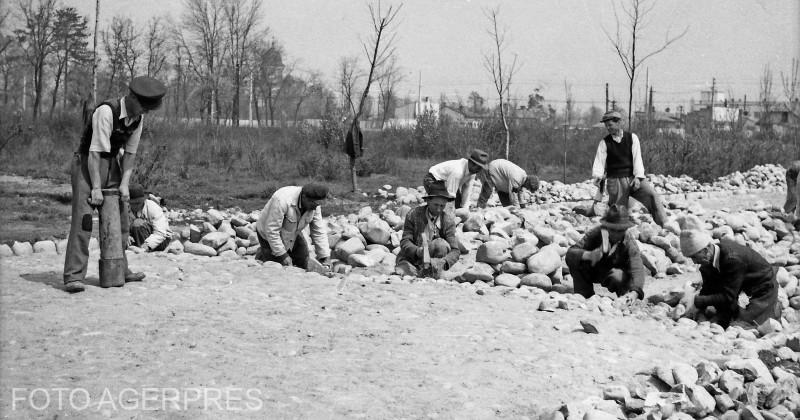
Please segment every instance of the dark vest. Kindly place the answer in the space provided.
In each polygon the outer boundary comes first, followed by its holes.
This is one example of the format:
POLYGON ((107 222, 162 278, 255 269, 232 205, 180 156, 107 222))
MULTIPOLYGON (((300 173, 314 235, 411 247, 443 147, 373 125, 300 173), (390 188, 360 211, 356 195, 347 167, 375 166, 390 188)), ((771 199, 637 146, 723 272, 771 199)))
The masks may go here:
MULTIPOLYGON (((106 105, 111 108, 113 117, 112 119, 113 127, 110 137, 111 150, 110 153, 101 153, 102 157, 116 156, 125 143, 139 126, 141 122, 141 116, 136 119, 130 126, 126 126, 120 118, 121 108, 120 103, 120 99, 113 99, 105 101, 96 107, 95 111, 102 106, 106 105)), ((91 143, 93 133, 92 122, 92 115, 89 115, 85 122, 78 152, 84 156, 88 155, 91 143)))
POLYGON ((607 151, 606 166, 607 178, 633 177, 633 171, 632 137, 630 132, 623 132, 622 141, 618 143, 613 140, 611 134, 607 135, 603 140, 606 144, 607 151))

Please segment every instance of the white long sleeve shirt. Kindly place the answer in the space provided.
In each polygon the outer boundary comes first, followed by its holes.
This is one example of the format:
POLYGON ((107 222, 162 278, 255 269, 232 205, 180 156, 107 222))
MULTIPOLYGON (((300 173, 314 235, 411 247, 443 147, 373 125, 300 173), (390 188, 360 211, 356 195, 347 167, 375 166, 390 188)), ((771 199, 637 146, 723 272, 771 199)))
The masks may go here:
MULTIPOLYGON (((605 141, 601 140, 598 146, 592 169, 592 177, 597 179, 605 177, 606 173, 607 147, 605 141)), ((633 175, 637 178, 645 178, 645 173, 641 153, 640 141, 638 137, 635 133, 631 133, 633 164, 633 175)), ((612 140, 618 143, 622 142, 622 131, 620 131, 619 136, 612 136, 612 140)))
MULTIPOLYGON (((113 130, 113 113, 110 106, 105 105, 97 108, 92 115, 92 136, 89 151, 107 153, 111 151, 110 136, 113 130)), ((143 119, 138 126, 127 140, 123 148, 127 154, 135 154, 137 151, 142 131, 143 123, 143 119)), ((136 120, 128 118, 124 97, 120 99, 120 119, 124 120, 124 125, 129 126, 136 120)))
POLYGON ((307 225, 310 230, 310 236, 314 245, 317 258, 329 258, 330 250, 327 233, 327 228, 322 218, 320 206, 312 211, 301 212, 299 207, 302 186, 287 186, 279 189, 274 193, 261 212, 256 228, 259 235, 268 242, 272 254, 277 257, 282 256, 292 249, 297 238, 307 225))
POLYGON ((453 160, 442 162, 431 167, 429 171, 437 181, 444 181, 448 192, 454 197, 460 190, 462 198, 462 207, 468 208, 472 189, 472 185, 476 175, 470 173, 468 169, 468 159, 464 158, 461 159, 453 160))
POLYGON ((488 164, 488 168, 480 178, 482 183, 482 187, 478 202, 478 207, 483 207, 491 196, 493 190, 509 194, 513 205, 519 205, 515 192, 519 190, 527 177, 525 170, 512 162, 505 159, 495 159, 488 164))
POLYGON ((152 227, 152 233, 145 239, 145 243, 151 250, 162 244, 165 240, 169 240, 173 234, 169 226, 167 218, 159 204, 151 200, 146 199, 141 211, 133 216, 146 220, 152 227))

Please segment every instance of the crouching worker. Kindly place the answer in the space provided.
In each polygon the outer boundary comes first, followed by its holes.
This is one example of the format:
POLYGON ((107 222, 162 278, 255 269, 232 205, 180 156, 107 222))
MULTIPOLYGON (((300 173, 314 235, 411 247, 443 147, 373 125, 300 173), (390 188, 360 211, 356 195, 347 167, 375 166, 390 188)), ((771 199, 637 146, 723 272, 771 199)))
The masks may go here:
POLYGON ((709 234, 699 229, 682 229, 680 236, 680 245, 683 254, 699 265, 702 278, 702 287, 696 295, 690 290, 684 298, 687 307, 685 316, 692 318, 700 311, 704 311, 709 307, 714 307, 715 313, 711 320, 726 328, 734 321, 739 321, 746 326, 752 327, 762 323, 770 318, 781 320, 781 305, 778 298, 777 270, 772 266, 755 250, 724 238, 716 245, 709 234), (745 293, 749 299, 749 304, 743 309, 739 307, 738 298, 740 293, 745 293))
POLYGON ((256 225, 260 248, 256 255, 256 259, 260 261, 273 261, 278 262, 285 266, 296 266, 308 270, 309 248, 302 233, 305 226, 310 226, 310 236, 315 248, 317 258, 320 263, 326 264, 330 256, 330 250, 326 228, 322 218, 320 204, 328 196, 328 188, 322 185, 314 184, 308 184, 302 187, 298 186, 288 186, 278 189, 272 196, 262 211, 256 225))
POLYGON ((488 169, 482 172, 479 177, 482 183, 482 188, 476 205, 480 208, 485 208, 490 197, 495 189, 502 206, 506 207, 513 206, 520 208, 524 207, 524 203, 522 203, 522 189, 525 188, 532 192, 538 191, 539 181, 535 175, 528 175, 525 170, 512 162, 504 159, 495 159, 488 164, 488 169))
POLYGON ((145 251, 162 251, 166 249, 173 234, 169 227, 167 218, 159 204, 145 197, 145 192, 143 186, 135 183, 129 187, 130 195, 131 222, 130 225, 130 244, 134 245, 141 248, 145 251))
POLYGON ((575 293, 588 298, 594 295, 594 283, 599 283, 618 296, 622 303, 633 303, 637 298, 643 300, 644 268, 640 252, 634 234, 629 230, 634 224, 625 207, 612 204, 598 226, 588 231, 585 236, 568 250, 565 259, 573 279, 575 293))
POLYGON ((800 175, 800 161, 794 161, 786 168, 786 181, 787 187, 785 203, 783 207, 784 212, 791 216, 791 220, 797 229, 800 222, 800 204, 797 202, 800 197, 800 183, 797 182, 800 175))
POLYGON ((441 183, 435 183, 429 186, 427 194, 424 198, 427 203, 411 210, 406 217, 395 270, 397 274, 418 277, 429 277, 440 278, 442 272, 449 269, 458 259, 460 251, 455 234, 456 230, 456 225, 452 215, 444 211, 447 203, 453 201, 454 197, 449 193, 445 185, 441 183))

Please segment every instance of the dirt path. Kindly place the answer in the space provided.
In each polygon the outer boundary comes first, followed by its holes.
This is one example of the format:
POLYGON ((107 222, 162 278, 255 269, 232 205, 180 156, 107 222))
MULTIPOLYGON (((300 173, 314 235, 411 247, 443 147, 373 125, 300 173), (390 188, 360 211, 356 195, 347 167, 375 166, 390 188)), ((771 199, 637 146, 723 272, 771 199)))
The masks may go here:
MULTIPOLYGON (((529 298, 493 292, 482 296, 454 284, 348 282, 257 265, 252 261, 228 261, 190 256, 133 255, 130 262, 148 273, 147 281, 117 289, 90 288, 82 294, 70 295, 59 289, 63 257, 15 257, 1 260, 0 297, 2 305, 1 376, 3 394, 0 411, 7 418, 52 418, 55 414, 88 418, 266 418, 520 418, 566 402, 598 394, 602 384, 629 379, 660 361, 679 360, 692 361, 719 356, 722 346, 704 337, 689 341, 686 333, 651 319, 605 315, 580 309, 552 313, 536 311, 529 298), (242 393, 218 407, 214 401, 194 401, 193 389, 250 389, 252 399, 242 393), (75 406, 85 410, 70 409, 57 411, 54 388, 76 389, 75 406), (184 394, 176 404, 168 402, 172 393, 148 394, 143 388, 174 389, 184 394), (601 333, 593 336, 579 331, 579 320, 594 320, 601 333), (51 402, 44 411, 44 391, 35 388, 50 390, 51 402)), ((89 279, 96 282, 96 260, 91 261, 89 279)))

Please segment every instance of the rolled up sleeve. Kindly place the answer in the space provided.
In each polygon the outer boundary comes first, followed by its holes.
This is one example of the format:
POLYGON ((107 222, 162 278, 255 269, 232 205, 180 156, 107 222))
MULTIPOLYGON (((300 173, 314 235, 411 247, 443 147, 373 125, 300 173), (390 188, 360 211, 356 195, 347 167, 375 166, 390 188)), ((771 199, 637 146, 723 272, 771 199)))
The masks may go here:
POLYGON ((110 136, 113 129, 113 113, 111 107, 107 105, 104 105, 97 108, 92 115, 92 136, 89 151, 92 152, 109 153, 111 150, 110 136))
POLYGON ((168 220, 161 207, 153 201, 147 200, 145 202, 147 215, 153 227, 152 233, 146 238, 145 242, 149 248, 153 249, 159 246, 166 240, 170 239, 172 234, 169 227, 168 220))
POLYGON ((314 211, 309 227, 310 231, 310 235, 315 247, 315 251, 318 258, 326 258, 330 257, 330 248, 328 240, 327 228, 323 220, 320 207, 317 207, 314 211))

